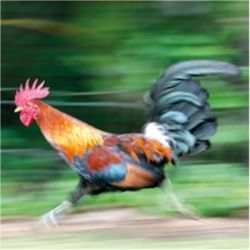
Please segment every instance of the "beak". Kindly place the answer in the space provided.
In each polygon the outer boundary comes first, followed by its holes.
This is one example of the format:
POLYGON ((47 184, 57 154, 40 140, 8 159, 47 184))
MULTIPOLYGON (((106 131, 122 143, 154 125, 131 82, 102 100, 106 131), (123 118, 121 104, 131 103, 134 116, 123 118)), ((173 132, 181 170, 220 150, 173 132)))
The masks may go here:
POLYGON ((18 107, 13 111, 16 113, 17 113, 23 110, 23 108, 22 107, 18 107))

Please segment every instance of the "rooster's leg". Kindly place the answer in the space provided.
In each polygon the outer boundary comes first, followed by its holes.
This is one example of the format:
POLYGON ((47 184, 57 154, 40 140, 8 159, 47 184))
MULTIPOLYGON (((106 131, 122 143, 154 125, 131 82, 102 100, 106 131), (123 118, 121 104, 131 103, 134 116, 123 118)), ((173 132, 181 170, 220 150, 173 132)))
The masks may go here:
POLYGON ((42 216, 41 221, 42 219, 42 223, 47 227, 45 228, 50 228, 58 225, 58 220, 62 218, 65 215, 71 212, 74 205, 78 202, 81 197, 89 192, 89 190, 88 188, 82 179, 80 179, 79 183, 76 188, 71 194, 69 198, 61 203, 60 205, 53 209, 49 212, 42 216))
POLYGON ((168 192, 173 204, 178 212, 185 217, 194 219, 198 220, 199 218, 198 214, 197 213, 193 207, 185 205, 179 200, 174 190, 171 180, 167 177, 166 178, 165 186, 168 192))

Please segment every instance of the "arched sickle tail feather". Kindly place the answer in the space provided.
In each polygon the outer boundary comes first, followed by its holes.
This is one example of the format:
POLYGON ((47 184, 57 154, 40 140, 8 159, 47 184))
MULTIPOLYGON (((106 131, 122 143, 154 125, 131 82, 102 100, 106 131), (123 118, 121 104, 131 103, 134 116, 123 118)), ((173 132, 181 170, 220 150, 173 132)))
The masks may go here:
POLYGON ((148 129, 153 126, 157 129, 158 133, 157 137, 161 140, 165 140, 167 145, 172 145, 176 156, 180 156, 186 154, 197 154, 207 149, 210 145, 209 138, 215 133, 217 125, 215 117, 211 114, 208 99, 209 96, 207 91, 201 87, 199 81, 193 79, 194 77, 210 75, 218 75, 228 77, 235 77, 239 76, 240 72, 238 68, 231 64, 222 62, 205 60, 197 60, 195 61, 188 61, 179 63, 172 66, 159 78, 153 87, 151 92, 145 96, 145 102, 148 108, 149 117, 149 121, 145 128, 145 136, 149 135, 154 138, 148 129))

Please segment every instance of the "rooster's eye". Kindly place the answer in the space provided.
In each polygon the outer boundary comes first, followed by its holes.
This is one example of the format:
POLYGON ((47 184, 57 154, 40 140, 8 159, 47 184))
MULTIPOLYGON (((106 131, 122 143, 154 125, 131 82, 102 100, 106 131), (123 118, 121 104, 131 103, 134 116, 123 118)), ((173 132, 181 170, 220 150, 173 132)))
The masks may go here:
POLYGON ((30 102, 29 102, 25 105, 29 108, 33 108, 38 109, 38 106, 30 102))

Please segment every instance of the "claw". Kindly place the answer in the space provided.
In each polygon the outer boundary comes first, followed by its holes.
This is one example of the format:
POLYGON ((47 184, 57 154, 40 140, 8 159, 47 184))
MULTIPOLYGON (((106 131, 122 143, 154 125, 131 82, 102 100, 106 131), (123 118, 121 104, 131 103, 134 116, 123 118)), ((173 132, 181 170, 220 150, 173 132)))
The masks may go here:
POLYGON ((46 229, 51 229, 57 226, 58 224, 58 222, 56 218, 54 212, 53 214, 53 209, 52 211, 44 215, 40 218, 40 223, 38 224, 43 224, 41 225, 45 226, 46 229))

